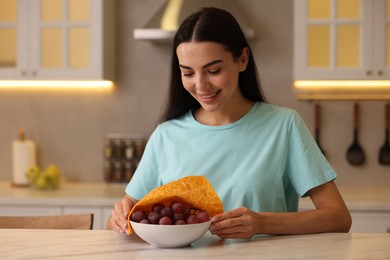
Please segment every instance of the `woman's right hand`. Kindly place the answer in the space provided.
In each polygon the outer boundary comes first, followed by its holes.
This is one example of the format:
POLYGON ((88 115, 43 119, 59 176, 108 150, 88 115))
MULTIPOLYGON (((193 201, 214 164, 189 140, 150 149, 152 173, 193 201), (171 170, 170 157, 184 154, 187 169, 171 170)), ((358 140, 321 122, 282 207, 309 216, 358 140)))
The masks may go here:
POLYGON ((127 233, 127 225, 128 215, 133 206, 137 203, 137 200, 127 195, 126 194, 122 200, 115 203, 115 206, 112 212, 110 220, 107 226, 109 228, 121 233, 127 233), (111 227, 108 225, 111 224, 111 227))

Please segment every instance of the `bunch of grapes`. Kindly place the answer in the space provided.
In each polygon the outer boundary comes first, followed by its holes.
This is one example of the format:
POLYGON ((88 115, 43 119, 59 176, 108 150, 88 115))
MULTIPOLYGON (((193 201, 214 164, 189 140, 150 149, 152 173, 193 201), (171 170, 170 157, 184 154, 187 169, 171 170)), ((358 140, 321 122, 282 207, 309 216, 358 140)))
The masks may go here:
POLYGON ((186 206, 179 202, 173 202, 170 206, 166 206, 161 203, 157 203, 152 207, 152 211, 148 214, 142 211, 135 211, 131 214, 130 219, 135 222, 147 224, 172 225, 195 224, 209 221, 209 217, 207 213, 203 211, 196 209, 192 209, 186 206))

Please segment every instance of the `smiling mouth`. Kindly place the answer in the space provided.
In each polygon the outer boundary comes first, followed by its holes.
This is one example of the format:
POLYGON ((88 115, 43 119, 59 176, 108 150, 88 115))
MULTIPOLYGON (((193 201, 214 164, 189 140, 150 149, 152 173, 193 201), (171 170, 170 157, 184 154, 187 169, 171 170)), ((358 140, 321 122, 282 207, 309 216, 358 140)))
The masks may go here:
POLYGON ((220 91, 220 90, 212 94, 204 95, 199 95, 202 99, 207 100, 213 99, 216 95, 217 96, 220 91))

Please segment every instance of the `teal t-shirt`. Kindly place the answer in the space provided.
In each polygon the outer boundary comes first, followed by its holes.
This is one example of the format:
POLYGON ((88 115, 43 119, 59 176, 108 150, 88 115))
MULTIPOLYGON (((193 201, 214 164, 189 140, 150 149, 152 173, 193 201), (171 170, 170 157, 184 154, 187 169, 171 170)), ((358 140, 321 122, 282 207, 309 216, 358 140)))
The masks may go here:
POLYGON ((332 180, 337 177, 335 172, 322 154, 311 134, 298 114, 293 110, 269 104, 257 102, 245 116, 233 123, 221 126, 209 126, 201 124, 195 120, 191 111, 176 119, 170 120, 159 125, 150 137, 139 165, 132 179, 126 187, 126 193, 136 199, 140 200, 154 188, 189 175, 202 175, 206 177, 214 188, 222 201, 225 211, 231 210, 243 206, 258 212, 278 212, 297 211, 299 196, 305 196, 310 189, 332 180))

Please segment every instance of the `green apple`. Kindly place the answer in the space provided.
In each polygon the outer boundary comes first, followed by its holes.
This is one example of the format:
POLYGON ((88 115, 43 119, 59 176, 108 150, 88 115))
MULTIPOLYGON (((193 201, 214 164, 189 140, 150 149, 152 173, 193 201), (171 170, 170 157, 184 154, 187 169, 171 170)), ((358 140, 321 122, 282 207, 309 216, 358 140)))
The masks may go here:
POLYGON ((35 180, 34 185, 39 189, 46 189, 48 184, 48 182, 47 178, 43 175, 42 174, 35 180))
POLYGON ((34 183, 38 178, 40 176, 41 172, 40 168, 37 166, 35 165, 27 169, 26 174, 26 176, 30 183, 34 183))
POLYGON ((61 173, 57 166, 53 164, 47 167, 42 174, 46 177, 48 184, 48 188, 56 188, 59 186, 61 178, 61 173))

